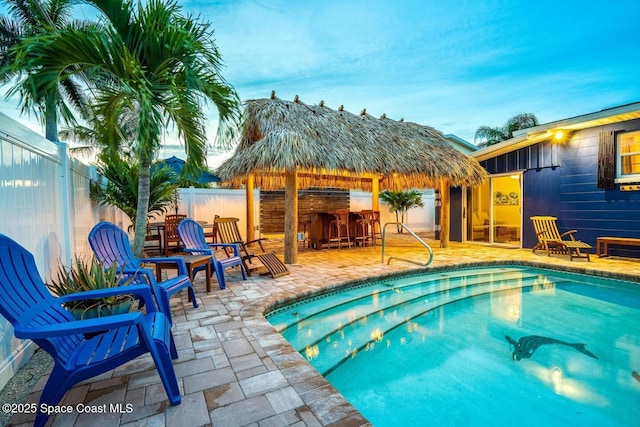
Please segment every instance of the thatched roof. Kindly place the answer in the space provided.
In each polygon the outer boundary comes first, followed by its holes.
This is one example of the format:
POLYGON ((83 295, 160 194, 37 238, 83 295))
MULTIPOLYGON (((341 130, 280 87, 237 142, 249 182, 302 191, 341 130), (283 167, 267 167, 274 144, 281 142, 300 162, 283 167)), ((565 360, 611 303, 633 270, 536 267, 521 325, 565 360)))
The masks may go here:
POLYGON ((402 121, 395 121, 385 117, 375 118, 363 111, 358 115, 340 109, 334 110, 324 105, 307 105, 296 99, 292 102, 281 100, 272 95, 271 99, 246 100, 245 121, 239 145, 234 154, 217 169, 216 174, 225 180, 237 183, 243 181, 248 173, 255 173, 255 186, 265 189, 284 188, 283 172, 297 168, 299 187, 333 187, 371 189, 371 176, 380 177, 380 189, 437 188, 441 177, 452 185, 475 185, 484 181, 488 175, 478 162, 458 151, 448 144, 440 131, 430 127, 402 121))

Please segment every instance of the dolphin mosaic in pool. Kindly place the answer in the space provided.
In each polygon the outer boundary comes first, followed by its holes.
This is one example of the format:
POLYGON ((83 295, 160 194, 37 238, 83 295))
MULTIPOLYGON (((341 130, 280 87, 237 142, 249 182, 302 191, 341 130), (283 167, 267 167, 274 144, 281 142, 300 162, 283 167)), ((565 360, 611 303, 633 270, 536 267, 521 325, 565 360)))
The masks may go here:
POLYGON ((513 352, 512 355, 513 359, 518 361, 524 358, 531 358, 533 354, 540 346, 548 344, 557 344, 571 347, 592 358, 599 359, 597 356, 585 348, 587 344, 575 343, 570 343, 552 338, 534 335, 530 336, 522 337, 516 342, 514 339, 505 334, 505 338, 513 348, 513 352))

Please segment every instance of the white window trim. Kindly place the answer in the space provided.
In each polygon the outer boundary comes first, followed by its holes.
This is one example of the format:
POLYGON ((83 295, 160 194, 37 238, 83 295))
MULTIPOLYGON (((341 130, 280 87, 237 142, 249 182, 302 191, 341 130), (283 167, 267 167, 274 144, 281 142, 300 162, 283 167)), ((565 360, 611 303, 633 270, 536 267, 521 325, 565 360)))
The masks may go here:
MULTIPOLYGON (((613 181, 616 183, 623 183, 621 184, 630 183, 635 183, 640 182, 640 174, 622 175, 622 155, 620 149, 620 137, 625 134, 632 133, 640 133, 640 129, 627 132, 622 132, 616 135, 616 179, 613 181)), ((633 152, 628 154, 634 154, 633 152)))

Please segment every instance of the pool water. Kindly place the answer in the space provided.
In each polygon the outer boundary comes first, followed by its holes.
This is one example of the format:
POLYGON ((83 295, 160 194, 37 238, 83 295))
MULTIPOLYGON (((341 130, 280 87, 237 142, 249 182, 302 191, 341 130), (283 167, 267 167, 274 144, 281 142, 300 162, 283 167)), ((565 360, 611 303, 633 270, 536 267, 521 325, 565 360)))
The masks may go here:
POLYGON ((523 266, 500 266, 439 271, 375 281, 296 303, 269 313, 267 318, 303 356, 375 426, 438 425, 540 425, 625 426, 636 425, 640 416, 640 284, 604 278, 523 266))

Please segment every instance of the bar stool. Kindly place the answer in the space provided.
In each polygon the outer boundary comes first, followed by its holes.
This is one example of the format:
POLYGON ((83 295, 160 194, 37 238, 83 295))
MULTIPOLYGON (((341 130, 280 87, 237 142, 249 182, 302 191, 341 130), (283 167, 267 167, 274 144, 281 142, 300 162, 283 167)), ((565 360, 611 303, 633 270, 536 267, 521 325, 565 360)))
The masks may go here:
POLYGON ((360 241, 362 246, 366 246, 368 241, 371 246, 373 241, 372 236, 370 232, 371 228, 370 224, 371 224, 372 210, 363 210, 362 212, 353 212, 358 217, 355 221, 355 233, 354 240, 357 246, 358 241, 360 241))
POLYGON ((346 237, 348 247, 351 248, 351 242, 349 234, 349 209, 340 209, 331 214, 336 218, 329 223, 329 242, 338 242, 338 248, 341 249, 342 243, 344 238, 346 237), (343 235, 343 228, 344 227, 345 232, 343 235), (335 234, 332 233, 335 229, 335 234))

